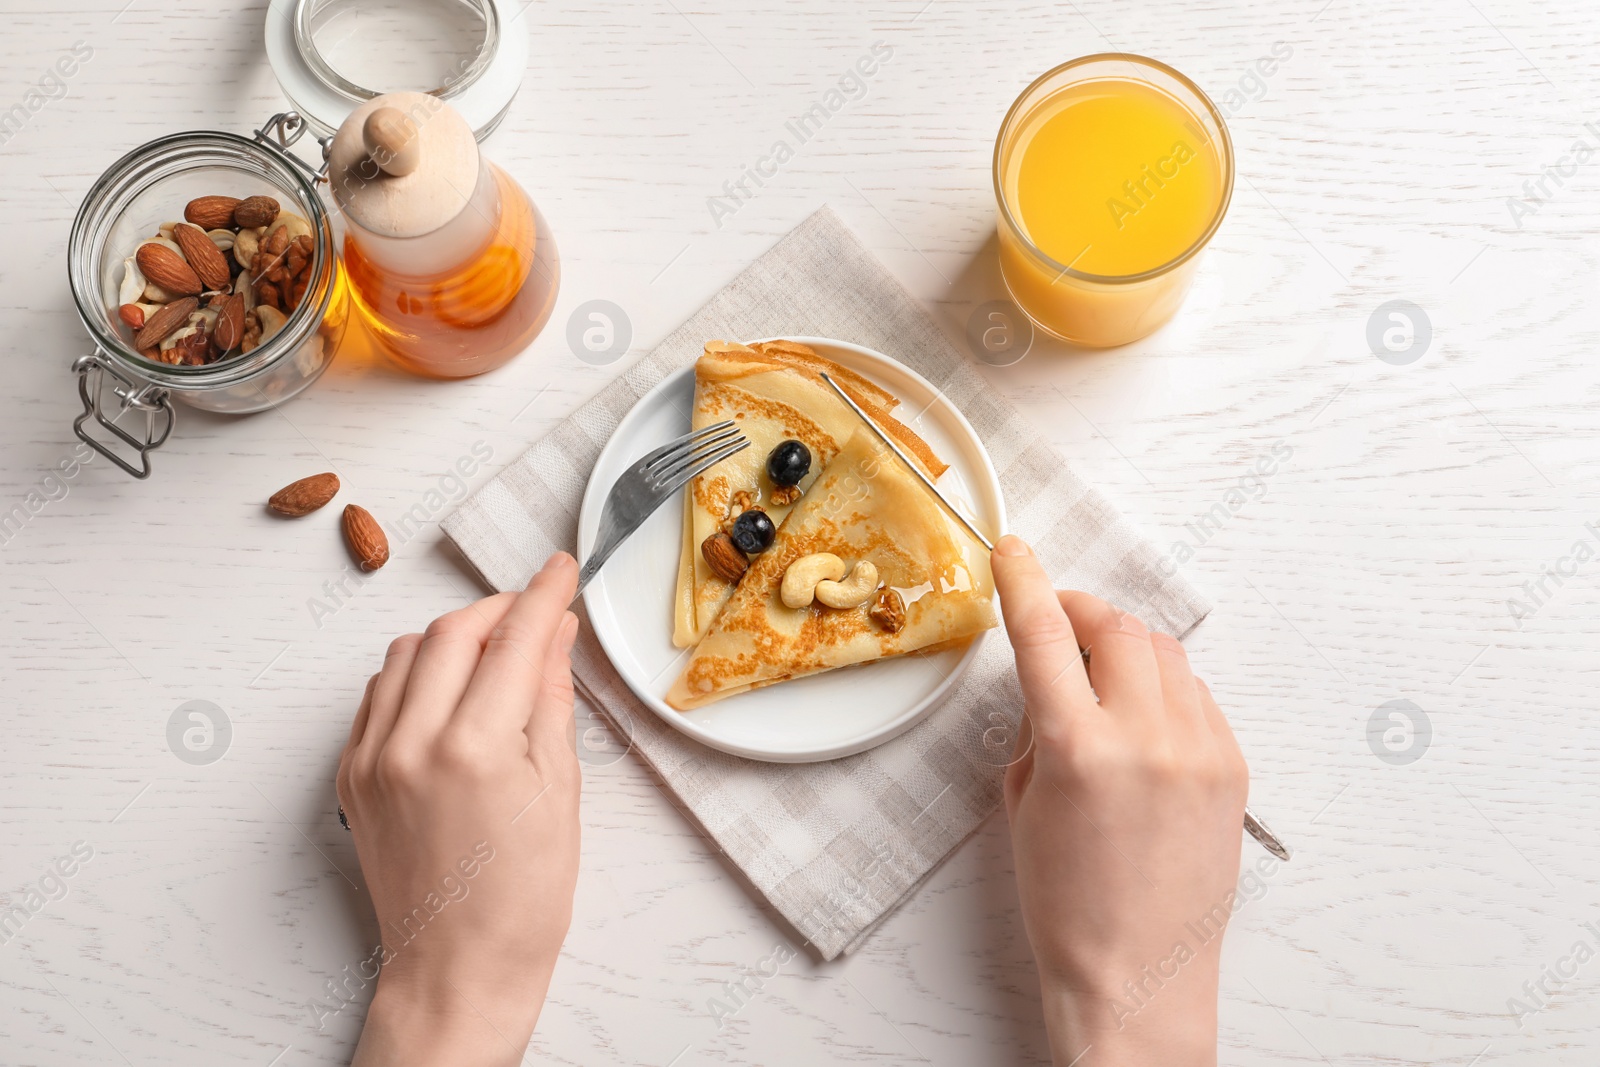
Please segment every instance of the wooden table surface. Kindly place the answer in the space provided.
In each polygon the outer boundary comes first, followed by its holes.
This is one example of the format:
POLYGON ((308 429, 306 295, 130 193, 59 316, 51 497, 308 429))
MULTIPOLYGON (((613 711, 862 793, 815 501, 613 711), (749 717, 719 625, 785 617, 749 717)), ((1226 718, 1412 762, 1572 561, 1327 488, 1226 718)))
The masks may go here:
MULTIPOLYGON (((0 943, 0 1063, 335 1064, 348 1061, 370 989, 329 1017, 326 983, 366 956, 375 934, 351 843, 332 816, 332 773, 359 690, 388 640, 479 593, 435 523, 464 490, 448 476, 456 458, 487 450, 480 485, 820 204, 832 206, 960 342, 974 307, 999 297, 989 159, 1000 116, 1030 78, 1070 56, 1111 49, 1153 54, 1193 76, 1228 114, 1240 168, 1231 210, 1176 321, 1143 343, 1100 354, 1038 343, 1021 363, 983 371, 1217 603, 1187 645, 1229 712, 1253 768, 1252 804, 1298 851, 1236 915, 1224 953, 1221 1059, 1228 1064, 1592 1064, 1600 1050, 1600 801, 1597 797, 1600 507, 1586 487, 1600 469, 1595 433, 1600 141, 1600 10, 1591 5, 1474 0, 1139 3, 904 0, 716 5, 654 0, 529 4, 514 27, 532 42, 525 84, 487 151, 530 189, 558 235, 565 277, 552 325, 520 359, 485 378, 443 385, 406 377, 351 342, 317 386, 281 411, 230 419, 187 411, 145 483, 94 460, 61 481, 48 474, 74 455, 72 358, 88 349, 65 279, 69 224, 97 174, 131 146, 173 130, 251 128, 285 105, 263 52, 264 3, 13 2, 0 46, 0 109, 24 107, 0 148, 5 375, 0 515, 22 515, 0 533, 0 721, 6 900, 39 905, 0 943), (338 588, 348 562, 330 517, 286 526, 263 515, 263 497, 293 477, 329 467, 385 523, 421 504, 432 520, 372 582, 338 588), (892 55, 773 178, 726 212, 710 204, 879 41, 892 55), (593 365, 568 347, 567 320, 591 299, 623 308, 633 343, 617 363, 593 365), (214 704, 230 724, 225 758, 202 766, 176 757, 167 724, 187 701, 214 704), (1373 354, 1396 299, 1413 307, 1410 363, 1373 354), (78 41, 93 53, 59 90, 46 73, 78 41), (59 881, 48 872, 75 847, 93 857, 59 881)), ((706 1002, 789 938, 631 758, 588 760, 577 913, 528 1062, 576 1064, 1039 1064, 1046 1051, 1003 815, 992 817, 854 957, 824 966, 802 953, 720 1032, 706 1002)))

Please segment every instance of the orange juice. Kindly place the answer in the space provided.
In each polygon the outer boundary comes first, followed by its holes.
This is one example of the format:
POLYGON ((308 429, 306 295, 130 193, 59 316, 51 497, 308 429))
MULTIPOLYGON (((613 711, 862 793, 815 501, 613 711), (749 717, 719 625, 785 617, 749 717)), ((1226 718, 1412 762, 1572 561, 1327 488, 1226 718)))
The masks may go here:
POLYGON ((1053 70, 1023 93, 1008 116, 997 144, 994 179, 1001 210, 1001 270, 1014 299, 1038 326, 1071 342, 1099 346, 1120 345, 1148 334, 1168 319, 1188 289, 1199 252, 1219 224, 1231 194, 1232 152, 1222 120, 1203 93, 1175 71, 1140 56, 1091 56, 1053 70))

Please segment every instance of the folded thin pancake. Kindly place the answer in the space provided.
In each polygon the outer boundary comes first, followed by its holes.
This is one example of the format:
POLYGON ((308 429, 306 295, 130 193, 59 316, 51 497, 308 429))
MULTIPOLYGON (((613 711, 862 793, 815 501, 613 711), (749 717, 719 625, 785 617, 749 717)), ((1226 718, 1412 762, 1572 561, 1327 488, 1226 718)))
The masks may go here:
POLYGON ((801 440, 812 454, 811 470, 798 486, 804 493, 860 425, 860 419, 819 376, 826 372, 935 479, 947 468, 921 438, 888 414, 898 399, 868 379, 823 357, 810 348, 792 341, 773 341, 752 346, 712 340, 698 361, 692 427, 696 429, 733 419, 752 444, 693 480, 685 493, 684 534, 674 606, 673 641, 678 648, 692 647, 706 632, 735 588, 711 571, 699 550, 702 543, 744 509, 760 506, 779 525, 791 507, 772 501, 773 485, 764 471, 771 450, 784 440, 801 440))
POLYGON ((986 552, 949 518, 925 488, 864 426, 852 435, 779 527, 771 548, 756 557, 665 698, 669 705, 684 712, 738 693, 793 678, 923 650, 958 646, 995 624, 992 577, 986 552), (892 634, 870 617, 873 599, 856 608, 834 609, 816 603, 801 609, 786 608, 779 591, 788 566, 804 556, 832 552, 851 567, 867 559, 877 568, 881 582, 899 592, 905 604, 905 622, 892 634))

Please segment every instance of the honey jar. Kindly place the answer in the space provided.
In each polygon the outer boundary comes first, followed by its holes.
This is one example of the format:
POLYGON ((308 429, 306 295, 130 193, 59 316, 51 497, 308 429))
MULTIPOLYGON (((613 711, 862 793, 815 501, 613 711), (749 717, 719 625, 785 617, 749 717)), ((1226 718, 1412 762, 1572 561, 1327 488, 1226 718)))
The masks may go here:
POLYGON ((480 153, 472 128, 450 104, 428 93, 398 92, 377 96, 355 109, 335 133, 328 150, 328 181, 344 220, 343 262, 356 311, 382 349, 406 370, 434 378, 463 378, 498 368, 526 348, 547 322, 559 289, 559 258, 547 224, 522 187, 480 153))

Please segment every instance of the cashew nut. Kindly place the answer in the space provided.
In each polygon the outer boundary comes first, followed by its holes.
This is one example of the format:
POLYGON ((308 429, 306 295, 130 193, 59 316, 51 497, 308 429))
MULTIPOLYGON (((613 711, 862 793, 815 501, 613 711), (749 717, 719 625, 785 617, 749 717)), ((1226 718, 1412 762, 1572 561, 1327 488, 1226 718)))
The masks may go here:
POLYGON ((879 580, 877 568, 870 561, 864 559, 858 560, 845 581, 825 580, 818 582, 815 588, 815 598, 828 607, 839 609, 855 608, 863 604, 875 594, 879 580))
POLYGON ((251 283, 249 271, 240 273, 235 279, 232 293, 243 296, 245 312, 249 312, 255 310, 257 303, 256 287, 251 283))
POLYGON ((269 305, 260 305, 254 310, 262 327, 260 343, 264 344, 283 328, 287 320, 285 315, 269 305))
POLYGON ((132 255, 125 260, 125 272, 119 288, 119 303, 123 304, 139 302, 144 293, 148 282, 132 255))
POLYGON ((301 216, 283 210, 275 221, 275 225, 281 225, 285 227, 288 239, 291 243, 301 235, 311 236, 313 232, 310 223, 301 216))
POLYGON ((323 348, 323 338, 318 334, 313 334, 307 340, 297 351, 294 360, 296 368, 304 373, 309 374, 317 367, 321 359, 323 348))
POLYGON ((181 248, 172 238, 164 236, 157 236, 141 240, 135 248, 135 255, 139 249, 148 244, 158 244, 173 252, 187 262, 186 258, 181 248))
POLYGON ((783 604, 792 609, 806 608, 812 603, 819 582, 831 580, 835 582, 845 576, 847 569, 842 559, 831 553, 819 553, 801 557, 789 565, 782 580, 780 594, 783 604))
POLYGON ((232 250, 235 259, 241 267, 250 268, 254 257, 259 250, 261 235, 259 231, 264 230, 265 226, 254 229, 242 229, 236 234, 232 250))
POLYGON ((230 251, 234 245, 236 236, 233 230, 219 228, 207 231, 207 235, 220 251, 230 251))

